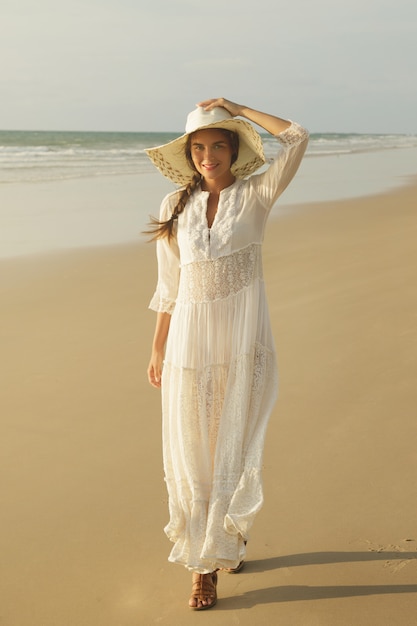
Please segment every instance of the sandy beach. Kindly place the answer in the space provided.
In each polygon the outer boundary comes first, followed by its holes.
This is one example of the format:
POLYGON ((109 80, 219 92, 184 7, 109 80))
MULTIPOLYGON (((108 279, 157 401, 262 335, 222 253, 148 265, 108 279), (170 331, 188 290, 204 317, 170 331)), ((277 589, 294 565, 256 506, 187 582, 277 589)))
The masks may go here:
POLYGON ((306 626, 414 626, 417 607, 417 503, 416 496, 417 386, 417 183, 369 197, 295 206, 269 225, 264 248, 265 277, 280 367, 280 396, 270 423, 264 461, 265 506, 256 520, 249 545, 247 567, 237 575, 220 574, 218 605, 201 618, 187 608, 191 577, 187 571, 166 561, 171 546, 162 531, 167 519, 166 493, 162 472, 159 393, 147 384, 146 372, 155 314, 147 309, 156 281, 154 247, 141 242, 0 260, 1 427, 0 446, 1 542, 0 623, 6 626, 185 626, 201 619, 211 624, 306 626))

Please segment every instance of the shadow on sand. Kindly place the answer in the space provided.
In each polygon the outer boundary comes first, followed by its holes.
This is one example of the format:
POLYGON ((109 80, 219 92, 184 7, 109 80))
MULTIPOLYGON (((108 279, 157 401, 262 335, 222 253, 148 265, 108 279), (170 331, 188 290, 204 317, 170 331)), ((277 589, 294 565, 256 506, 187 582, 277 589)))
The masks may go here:
POLYGON ((239 608, 250 608, 258 605, 285 602, 306 601, 336 598, 343 598, 376 595, 413 593, 417 593, 417 584, 415 585, 365 585, 361 586, 357 585, 347 586, 323 586, 319 587, 298 585, 290 586, 279 586, 256 590, 248 591, 238 596, 226 598, 222 597, 219 603, 219 609, 228 610, 239 608))
MULTIPOLYGON (((241 608, 249 608, 262 604, 342 598, 376 595, 394 594, 417 593, 417 584, 403 584, 401 585, 369 585, 325 586, 287 585, 248 591, 235 597, 221 598, 219 608, 226 610, 241 608)), ((296 554, 246 562, 244 573, 252 573, 291 567, 340 563, 380 561, 398 561, 417 560, 417 552, 384 552, 368 551, 370 552, 324 552, 296 554)))
POLYGON ((259 572, 290 567, 339 563, 380 561, 409 560, 417 560, 417 552, 387 551, 364 551, 360 552, 317 552, 288 555, 266 559, 250 561, 246 564, 245 571, 252 572, 259 572))

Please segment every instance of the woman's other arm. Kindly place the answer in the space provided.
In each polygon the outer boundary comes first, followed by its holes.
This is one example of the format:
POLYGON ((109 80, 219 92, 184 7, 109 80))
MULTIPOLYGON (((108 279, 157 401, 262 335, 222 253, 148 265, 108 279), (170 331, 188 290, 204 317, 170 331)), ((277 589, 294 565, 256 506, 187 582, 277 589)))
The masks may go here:
POLYGON ((149 383, 156 388, 160 388, 161 386, 162 365, 163 365, 164 352, 170 324, 171 317, 170 313, 161 312, 157 313, 157 317, 150 362, 147 370, 149 383))

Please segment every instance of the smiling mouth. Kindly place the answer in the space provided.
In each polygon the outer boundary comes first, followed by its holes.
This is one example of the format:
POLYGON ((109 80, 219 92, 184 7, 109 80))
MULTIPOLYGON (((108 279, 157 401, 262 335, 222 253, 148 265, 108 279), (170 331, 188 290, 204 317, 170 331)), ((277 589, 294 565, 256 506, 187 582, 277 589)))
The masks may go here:
POLYGON ((208 170, 212 170, 216 168, 217 166, 217 164, 206 164, 202 165, 203 168, 208 170))

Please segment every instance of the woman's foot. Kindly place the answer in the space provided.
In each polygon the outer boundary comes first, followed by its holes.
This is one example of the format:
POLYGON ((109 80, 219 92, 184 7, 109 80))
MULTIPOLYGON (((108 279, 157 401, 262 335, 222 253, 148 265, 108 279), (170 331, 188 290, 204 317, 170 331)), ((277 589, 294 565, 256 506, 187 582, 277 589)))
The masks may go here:
POLYGON ((240 572, 243 568, 245 564, 245 562, 244 560, 240 561, 240 562, 236 568, 223 568, 223 572, 224 571, 227 573, 234 574, 240 572))
MULTIPOLYGON (((233 568, 222 568, 222 571, 224 571, 227 573, 232 573, 232 574, 240 572, 243 568, 245 564, 245 560, 241 560, 237 567, 233 568)), ((244 544, 246 547, 247 543, 247 540, 244 540, 244 544)))
POLYGON ((189 607, 195 610, 204 610, 213 607, 217 601, 217 594, 216 590, 217 582, 217 572, 213 572, 208 574, 201 574, 193 573, 192 593, 189 602, 189 607))

